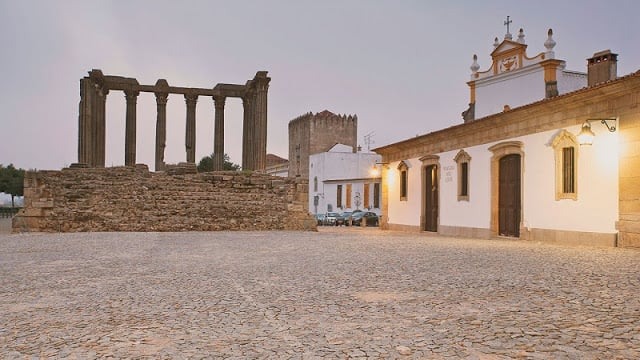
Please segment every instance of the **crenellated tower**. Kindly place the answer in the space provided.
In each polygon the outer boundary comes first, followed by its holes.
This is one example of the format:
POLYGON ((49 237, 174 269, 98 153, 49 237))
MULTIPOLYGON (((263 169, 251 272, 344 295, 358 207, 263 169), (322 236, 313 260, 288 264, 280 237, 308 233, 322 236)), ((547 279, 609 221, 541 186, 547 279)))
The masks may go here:
POLYGON ((354 153, 356 152, 357 144, 357 115, 346 115, 335 114, 325 109, 324 111, 314 114, 310 112, 297 117, 289 122, 289 177, 299 177, 308 178, 309 157, 310 155, 327 151, 336 144, 344 144, 352 147, 354 153))

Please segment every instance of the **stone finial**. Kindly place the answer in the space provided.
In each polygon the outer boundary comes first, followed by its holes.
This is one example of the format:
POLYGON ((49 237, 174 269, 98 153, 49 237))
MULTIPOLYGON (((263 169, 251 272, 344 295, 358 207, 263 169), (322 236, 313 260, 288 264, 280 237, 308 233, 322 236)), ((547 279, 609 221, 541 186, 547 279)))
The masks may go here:
POLYGON ((495 37, 493 47, 494 45, 494 49, 498 47, 499 46, 499 42, 498 37, 495 37))
POLYGON ((555 57, 555 52, 554 54, 553 48, 555 47, 556 43, 553 38, 553 33, 552 29, 548 29, 548 37, 544 44, 545 48, 547 49, 546 53, 546 57, 547 59, 551 59, 555 57))
POLYGON ((521 44, 525 44, 525 37, 524 32, 522 28, 520 28, 519 31, 517 42, 521 44))
POLYGON ((473 62, 470 68, 472 72, 472 74, 476 74, 478 71, 480 67, 478 63, 477 62, 477 56, 475 53, 473 56, 473 62))

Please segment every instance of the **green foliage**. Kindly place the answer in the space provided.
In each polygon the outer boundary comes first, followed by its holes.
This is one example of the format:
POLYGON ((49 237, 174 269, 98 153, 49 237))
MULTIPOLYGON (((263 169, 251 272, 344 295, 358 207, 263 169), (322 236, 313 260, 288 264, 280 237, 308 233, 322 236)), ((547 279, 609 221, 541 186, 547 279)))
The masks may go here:
POLYGON ((14 205, 14 196, 23 196, 24 192, 24 178, 25 170, 15 168, 12 163, 5 167, 0 163, 0 192, 3 192, 12 196, 12 208, 14 205))
MULTIPOLYGON (((211 155, 203 157, 198 164, 197 167, 198 172, 205 172, 213 170, 213 158, 214 154, 212 153, 211 155)), ((239 171, 241 166, 230 161, 229 155, 225 153, 223 156, 224 163, 223 164, 223 170, 230 171, 239 171)))
POLYGON ((198 172, 203 172, 212 171, 213 169, 213 153, 212 155, 203 157, 198 164, 197 167, 198 172))

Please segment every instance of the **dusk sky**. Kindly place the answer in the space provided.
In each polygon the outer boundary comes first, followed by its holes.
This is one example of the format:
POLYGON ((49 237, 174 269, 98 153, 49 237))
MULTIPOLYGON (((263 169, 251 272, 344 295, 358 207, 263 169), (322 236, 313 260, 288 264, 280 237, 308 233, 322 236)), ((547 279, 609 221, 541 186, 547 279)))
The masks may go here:
MULTIPOLYGON (((524 29, 529 57, 543 52, 548 28, 554 31, 556 57, 566 61, 568 70, 586 71, 586 58, 605 48, 619 54, 618 76, 640 70, 640 0, 526 1, 275 1, 21 1, 0 0, 0 41, 3 49, 0 58, 0 163, 28 169, 59 169, 77 161, 79 81, 90 69, 100 69, 106 74, 137 78, 140 83, 152 85, 161 77, 174 86, 211 88, 217 83, 245 83, 259 70, 267 70, 272 79, 268 96, 268 153, 288 157, 288 122, 303 113, 328 110, 339 114, 358 114, 358 142, 364 146, 363 135, 373 132, 374 148, 461 123, 461 112, 468 107, 470 70, 473 54, 477 54, 482 72, 489 67, 494 36, 502 40, 507 30, 503 24, 508 14, 512 18, 511 31, 516 39, 519 27, 524 29)), ((107 166, 124 165, 125 98, 123 93, 114 90, 107 97, 107 166)), ((155 138, 156 107, 154 94, 141 93, 138 99, 137 162, 148 164, 153 170, 155 138)), ((185 161, 185 101, 181 95, 169 95, 166 160, 169 164, 185 161)), ((242 103, 238 98, 226 100, 225 150, 237 164, 241 161, 242 103)), ((197 107, 197 160, 213 151, 213 99, 200 96, 197 107)))

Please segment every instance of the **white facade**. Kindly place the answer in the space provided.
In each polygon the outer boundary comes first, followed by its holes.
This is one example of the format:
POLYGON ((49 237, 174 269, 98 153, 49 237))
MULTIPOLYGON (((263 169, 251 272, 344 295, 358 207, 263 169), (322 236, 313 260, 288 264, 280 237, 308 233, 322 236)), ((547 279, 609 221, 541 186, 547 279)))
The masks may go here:
POLYGON ((371 170, 379 169, 380 155, 369 152, 353 152, 351 147, 341 144, 337 144, 327 152, 311 155, 309 159, 309 212, 314 213, 338 212, 368 209, 380 215, 381 194, 380 175, 371 170), (341 197, 338 201, 338 188, 341 188, 341 197))
MULTIPOLYGON (((618 132, 607 132, 603 125, 598 129, 598 135, 592 146, 579 146, 577 158, 577 199, 556 199, 555 154, 551 142, 560 129, 533 134, 503 141, 519 141, 523 143, 522 194, 522 225, 528 229, 544 229, 615 234, 618 215, 618 132)), ((469 200, 457 200, 458 180, 457 163, 453 160, 459 150, 438 153, 439 159, 439 226, 463 227, 489 230, 491 218, 491 164, 492 152, 488 149, 497 143, 490 143, 462 149, 470 155, 469 184, 469 200)), ((408 172, 408 196, 406 201, 400 201, 400 194, 398 161, 390 163, 384 179, 388 186, 388 223, 419 227, 422 210, 422 163, 419 158, 403 160, 410 165, 408 172)), ((576 135, 580 130, 580 125, 563 129, 576 135)))
POLYGON ((633 196, 623 194, 633 187, 620 181, 620 176, 634 174, 620 166, 620 146, 630 139, 620 135, 621 119, 630 109, 623 101, 626 92, 616 89, 626 78, 616 80, 615 65, 616 57, 609 50, 595 54, 589 61, 588 74, 566 71, 564 61, 555 59, 551 29, 545 45, 546 51, 530 58, 526 54, 522 29, 517 41, 512 41, 509 33, 500 44, 496 38, 490 69, 481 72, 475 55, 470 82, 470 108, 463 114, 464 124, 375 149, 387 164, 383 173, 384 200, 382 228, 436 232, 443 235, 485 238, 504 236, 530 240, 583 245, 614 246, 620 242, 621 223, 633 216, 624 216, 623 209, 631 208, 625 201, 633 196), (584 129, 592 129, 593 145, 581 145, 578 136, 584 129), (600 60, 609 62, 598 65, 600 60))

